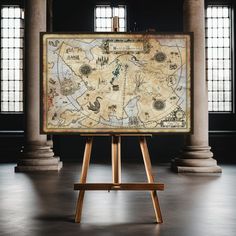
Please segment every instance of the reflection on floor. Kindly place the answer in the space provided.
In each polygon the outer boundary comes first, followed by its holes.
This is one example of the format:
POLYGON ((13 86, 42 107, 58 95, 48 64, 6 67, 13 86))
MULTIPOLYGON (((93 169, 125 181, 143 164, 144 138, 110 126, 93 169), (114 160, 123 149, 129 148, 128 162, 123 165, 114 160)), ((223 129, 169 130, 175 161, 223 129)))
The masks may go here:
MULTIPOLYGON (((149 192, 118 192, 94 191, 86 193, 81 224, 73 224, 75 205, 78 192, 73 192, 73 184, 79 180, 81 165, 77 163, 65 163, 62 171, 58 173, 54 172, 28 174, 14 173, 14 164, 0 164, 0 235, 32 236, 63 235, 67 236, 74 235, 97 235, 106 236, 115 235, 120 236, 125 235, 160 236, 231 236, 236 235, 236 212, 235 208, 236 194, 235 182, 236 178, 236 166, 223 166, 223 174, 178 174, 172 173, 167 165, 155 166, 153 167, 156 180, 165 184, 166 190, 158 193, 165 224, 159 225, 153 223, 155 219, 149 192)), ((140 164, 123 164, 122 173, 122 182, 146 181, 144 167, 140 164)), ((109 165, 91 164, 88 176, 88 182, 111 182, 111 169, 109 165)))

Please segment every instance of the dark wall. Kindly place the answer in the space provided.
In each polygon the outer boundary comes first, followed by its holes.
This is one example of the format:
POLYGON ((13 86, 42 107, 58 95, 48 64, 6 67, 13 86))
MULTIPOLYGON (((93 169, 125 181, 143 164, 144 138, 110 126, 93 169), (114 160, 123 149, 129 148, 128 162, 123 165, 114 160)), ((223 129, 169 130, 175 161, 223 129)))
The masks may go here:
MULTIPOLYGON (((115 0, 111 1, 98 1, 92 0, 88 1, 76 0, 55 0, 53 6, 53 30, 63 32, 78 31, 85 31, 92 32, 94 25, 94 5, 102 3, 118 3, 127 5, 128 24, 127 31, 131 32, 136 31, 146 31, 150 29, 154 29, 158 32, 181 32, 183 29, 183 0, 172 0, 158 1, 154 0, 136 1, 134 0, 120 1, 115 0)), ((184 135, 160 135, 148 139, 150 151, 152 156, 153 162, 169 162, 172 158, 177 156, 184 144, 184 135)), ((55 152, 64 160, 82 160, 84 145, 84 138, 77 136, 54 136, 55 152)), ((234 158, 235 154, 232 147, 236 139, 235 133, 214 133, 210 134, 210 144, 217 160, 221 162, 236 162, 234 158)), ((93 160, 100 161, 110 161, 110 137, 100 137, 94 139, 93 156, 93 160)), ((122 153, 123 159, 136 161, 141 160, 140 152, 137 138, 126 137, 122 139, 122 153)), ((224 130, 234 126, 234 121, 231 115, 230 122, 224 122, 225 116, 220 116, 220 122, 214 117, 210 116, 210 127, 216 130, 224 130), (224 124, 228 124, 227 128, 224 124)))
MULTIPOLYGON (((159 135, 161 136, 148 137, 147 139, 149 147, 150 154, 154 163, 157 162, 169 162, 170 160, 178 155, 180 150, 183 145, 184 137, 176 135, 159 135)), ((60 155, 62 160, 77 160, 81 161, 83 157, 84 146, 86 138, 74 135, 72 136, 54 136, 54 145, 56 154, 60 155)), ((93 142, 92 157, 91 162, 111 162, 111 137, 95 137, 93 142)), ((139 145, 139 137, 122 137, 121 141, 122 157, 122 161, 142 161, 141 151, 139 145)))
MULTIPOLYGON (((149 0, 142 1, 128 0, 119 2, 127 5, 128 25, 128 31, 145 31, 148 29, 156 29, 156 31, 182 31, 182 5, 183 0, 167 0, 163 1, 149 0)), ((96 4, 100 3, 100 1, 88 0, 90 1, 80 0, 55 0, 53 6, 53 31, 93 31, 94 24, 93 20, 94 16, 94 8, 96 4)), ((101 3, 107 3, 114 2, 116 1, 104 1, 101 3)))
MULTIPOLYGON (((158 32, 182 32, 183 18, 182 10, 183 0, 128 0, 119 2, 127 5, 128 17, 128 31, 145 31, 149 29, 154 29, 158 32)), ((59 32, 83 31, 92 32, 94 24, 93 20, 94 16, 94 6, 102 1, 88 0, 53 0, 53 30, 59 32)), ((148 142, 153 162, 169 162, 172 158, 177 156, 184 144, 184 135, 160 135, 152 138, 148 138, 148 142)), ((215 157, 219 162, 236 163, 236 152, 233 147, 236 142, 236 132, 214 132, 210 134, 210 145, 214 153, 215 157)), ((54 137, 54 149, 56 154, 60 156, 63 161, 74 160, 81 161, 83 157, 84 143, 84 138, 76 135, 66 136, 59 135, 54 137)), ((19 158, 19 152, 23 143, 23 135, 10 135, 0 134, 0 162, 15 161, 19 158)), ((97 137, 94 141, 92 156, 92 160, 99 162, 110 162, 110 154, 111 146, 110 137, 97 137)), ((141 157, 138 142, 138 138, 126 137, 122 139, 122 157, 126 160, 141 161, 141 157)), ((234 129, 236 123, 236 119, 231 115, 229 119, 225 116, 221 116, 215 119, 210 114, 210 130, 224 130, 228 131, 234 129)), ((13 129, 20 120, 13 122, 9 119, 8 125, 13 129)), ((0 126, 4 129, 10 129, 1 123, 0 126)), ((102 3, 109 3, 112 1, 103 1, 102 3)), ((111 2, 118 2, 117 0, 111 2)))
POLYGON ((182 5, 183 0, 179 0, 173 1, 174 0, 158 1, 148 0, 146 1, 127 1, 128 3, 129 30, 132 31, 136 30, 139 31, 145 31, 148 29, 154 29, 158 32, 167 31, 178 32, 182 31, 182 24, 183 26, 182 19, 182 5), (136 27, 134 26, 136 22, 136 27))
POLYGON ((69 0, 65 1, 61 0, 54 1, 53 8, 53 31, 69 31, 67 32, 74 31, 93 31, 93 23, 94 9, 94 5, 93 1, 83 1, 69 0))

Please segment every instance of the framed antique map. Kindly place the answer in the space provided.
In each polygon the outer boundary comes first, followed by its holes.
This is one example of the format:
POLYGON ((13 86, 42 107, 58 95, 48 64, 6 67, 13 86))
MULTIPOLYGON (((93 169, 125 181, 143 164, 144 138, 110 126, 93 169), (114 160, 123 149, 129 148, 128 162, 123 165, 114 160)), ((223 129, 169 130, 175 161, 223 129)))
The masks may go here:
POLYGON ((192 68, 191 59, 192 55, 191 44, 191 34, 159 34, 139 33, 135 34, 127 33, 99 33, 53 34, 41 33, 41 40, 41 129, 42 133, 149 133, 172 132, 191 132, 192 126, 191 102, 192 86, 192 68))

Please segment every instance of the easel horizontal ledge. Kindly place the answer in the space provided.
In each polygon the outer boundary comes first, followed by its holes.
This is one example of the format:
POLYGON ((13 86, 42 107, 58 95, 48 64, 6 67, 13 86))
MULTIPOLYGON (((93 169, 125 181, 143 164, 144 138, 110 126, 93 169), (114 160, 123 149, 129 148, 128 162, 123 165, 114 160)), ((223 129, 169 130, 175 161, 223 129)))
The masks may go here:
POLYGON ((132 190, 136 191, 147 190, 156 190, 163 191, 164 189, 164 184, 158 183, 122 183, 118 184, 108 183, 77 183, 75 184, 74 185, 74 190, 105 190, 109 191, 116 190, 132 190))
POLYGON ((154 135, 150 134, 130 134, 132 133, 128 134, 129 133, 125 134, 124 132, 124 134, 120 133, 104 134, 97 134, 83 133, 85 134, 80 134, 80 136, 86 136, 90 137, 90 136, 94 137, 97 136, 127 136, 142 137, 147 137, 147 136, 151 137, 154 135))

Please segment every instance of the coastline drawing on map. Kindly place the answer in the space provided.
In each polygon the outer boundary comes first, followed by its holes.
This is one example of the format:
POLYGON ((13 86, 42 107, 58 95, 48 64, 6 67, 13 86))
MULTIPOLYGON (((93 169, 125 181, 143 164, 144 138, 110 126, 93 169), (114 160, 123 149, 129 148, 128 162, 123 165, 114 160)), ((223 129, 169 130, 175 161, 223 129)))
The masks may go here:
POLYGON ((191 132, 192 128, 191 99, 191 73, 191 34, 126 34, 102 33, 80 34, 52 34, 42 33, 41 38, 41 93, 41 132, 46 133, 149 133, 172 132, 191 132))

